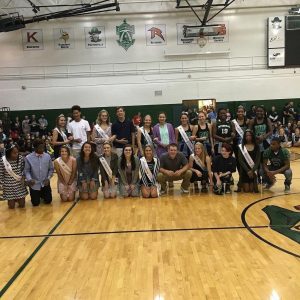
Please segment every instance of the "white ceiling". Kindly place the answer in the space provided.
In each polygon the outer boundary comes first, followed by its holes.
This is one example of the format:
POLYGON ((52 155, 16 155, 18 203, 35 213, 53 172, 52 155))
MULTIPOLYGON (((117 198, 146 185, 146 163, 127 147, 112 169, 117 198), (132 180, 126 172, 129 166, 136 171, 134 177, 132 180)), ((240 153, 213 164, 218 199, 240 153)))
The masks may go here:
MULTIPOLYGON (((174 11, 173 9, 176 5, 176 0, 117 0, 120 4, 121 12, 139 12, 147 11, 147 6, 150 8, 156 5, 158 7, 158 11, 163 7, 174 11)), ((247 8, 264 7, 287 6, 293 6, 300 5, 300 0, 236 0, 229 8, 247 8)), ((27 0, 0 0, 0 15, 8 13, 18 12, 26 18, 33 18, 35 15, 30 4, 27 0)), ((102 0, 30 0, 37 6, 64 5, 81 4, 83 3, 94 4, 102 0)), ((56 7, 40 8, 38 15, 60 11, 73 8, 65 6, 66 7, 56 7)), ((190 5, 201 4, 205 4, 207 0, 189 0, 190 5)), ((214 0, 214 4, 222 3, 223 4, 226 0, 214 0)), ((186 5, 185 0, 181 0, 182 5, 186 5)))

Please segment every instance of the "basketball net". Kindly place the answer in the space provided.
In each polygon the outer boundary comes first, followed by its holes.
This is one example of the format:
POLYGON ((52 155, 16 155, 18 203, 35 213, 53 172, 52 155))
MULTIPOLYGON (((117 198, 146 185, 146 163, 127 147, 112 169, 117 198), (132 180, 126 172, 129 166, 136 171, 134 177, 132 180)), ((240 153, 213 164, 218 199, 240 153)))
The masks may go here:
POLYGON ((197 40, 197 44, 198 44, 200 48, 202 48, 206 45, 208 40, 207 41, 207 37, 205 37, 203 33, 200 33, 199 38, 197 40))

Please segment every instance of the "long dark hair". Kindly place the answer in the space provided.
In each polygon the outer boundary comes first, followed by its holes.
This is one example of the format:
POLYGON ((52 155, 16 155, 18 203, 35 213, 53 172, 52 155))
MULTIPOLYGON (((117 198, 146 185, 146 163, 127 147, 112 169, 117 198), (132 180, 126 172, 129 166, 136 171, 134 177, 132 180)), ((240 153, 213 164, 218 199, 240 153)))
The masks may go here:
POLYGON ((125 153, 124 155, 125 148, 131 148, 132 152, 131 153, 131 159, 130 157, 131 162, 132 170, 135 170, 136 166, 134 152, 132 146, 129 144, 128 144, 123 147, 123 151, 122 152, 120 165, 122 170, 125 170, 126 166, 126 162, 125 153))
POLYGON ((251 139, 252 139, 251 143, 254 144, 256 150, 258 147, 255 136, 253 131, 249 129, 248 129, 246 130, 245 130, 242 141, 242 146, 244 147, 246 143, 246 134, 249 133, 251 134, 251 139))
POLYGON ((89 161, 94 171, 98 169, 99 165, 99 161, 98 157, 95 153, 95 150, 93 144, 89 142, 85 142, 82 146, 81 148, 80 155, 80 163, 83 164, 84 164, 84 152, 83 150, 85 145, 87 144, 91 146, 91 152, 89 156, 89 161))

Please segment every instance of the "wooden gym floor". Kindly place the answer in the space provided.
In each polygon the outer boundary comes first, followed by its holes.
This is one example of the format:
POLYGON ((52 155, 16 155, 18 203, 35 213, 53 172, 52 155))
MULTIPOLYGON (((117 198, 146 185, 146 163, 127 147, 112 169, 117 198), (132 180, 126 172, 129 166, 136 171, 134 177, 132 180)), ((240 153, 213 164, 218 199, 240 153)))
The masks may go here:
POLYGON ((300 205, 300 160, 296 160, 292 162, 294 176, 291 193, 286 196, 283 192, 283 179, 279 175, 277 184, 269 191, 258 194, 236 194, 217 196, 210 193, 205 195, 200 194, 180 195, 178 183, 170 195, 155 199, 127 199, 103 200, 101 194, 98 201, 80 201, 76 203, 60 203, 56 190, 56 177, 52 181, 54 200, 51 206, 42 205, 33 209, 27 197, 26 209, 8 210, 6 202, 0 202, 0 295, 5 299, 93 299, 110 300, 115 299, 132 300, 243 299, 299 299, 300 283, 300 244, 271 229, 268 217, 261 209, 268 205, 276 205, 296 212, 293 205, 300 205))

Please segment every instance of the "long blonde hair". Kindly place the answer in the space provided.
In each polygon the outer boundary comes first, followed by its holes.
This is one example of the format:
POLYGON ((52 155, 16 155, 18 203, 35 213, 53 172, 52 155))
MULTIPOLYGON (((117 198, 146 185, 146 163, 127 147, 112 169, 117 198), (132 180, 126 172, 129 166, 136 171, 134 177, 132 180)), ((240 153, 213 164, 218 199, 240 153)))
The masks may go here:
POLYGON ((104 109, 102 109, 98 114, 96 121, 96 124, 101 125, 102 121, 101 120, 101 114, 106 113, 108 117, 107 120, 106 124, 107 123, 108 126, 110 123, 110 117, 108 111, 104 109))
POLYGON ((200 146, 201 150, 201 152, 200 156, 198 156, 203 164, 206 165, 206 155, 207 157, 206 149, 202 143, 200 142, 196 142, 194 146, 194 150, 196 146, 200 146))

